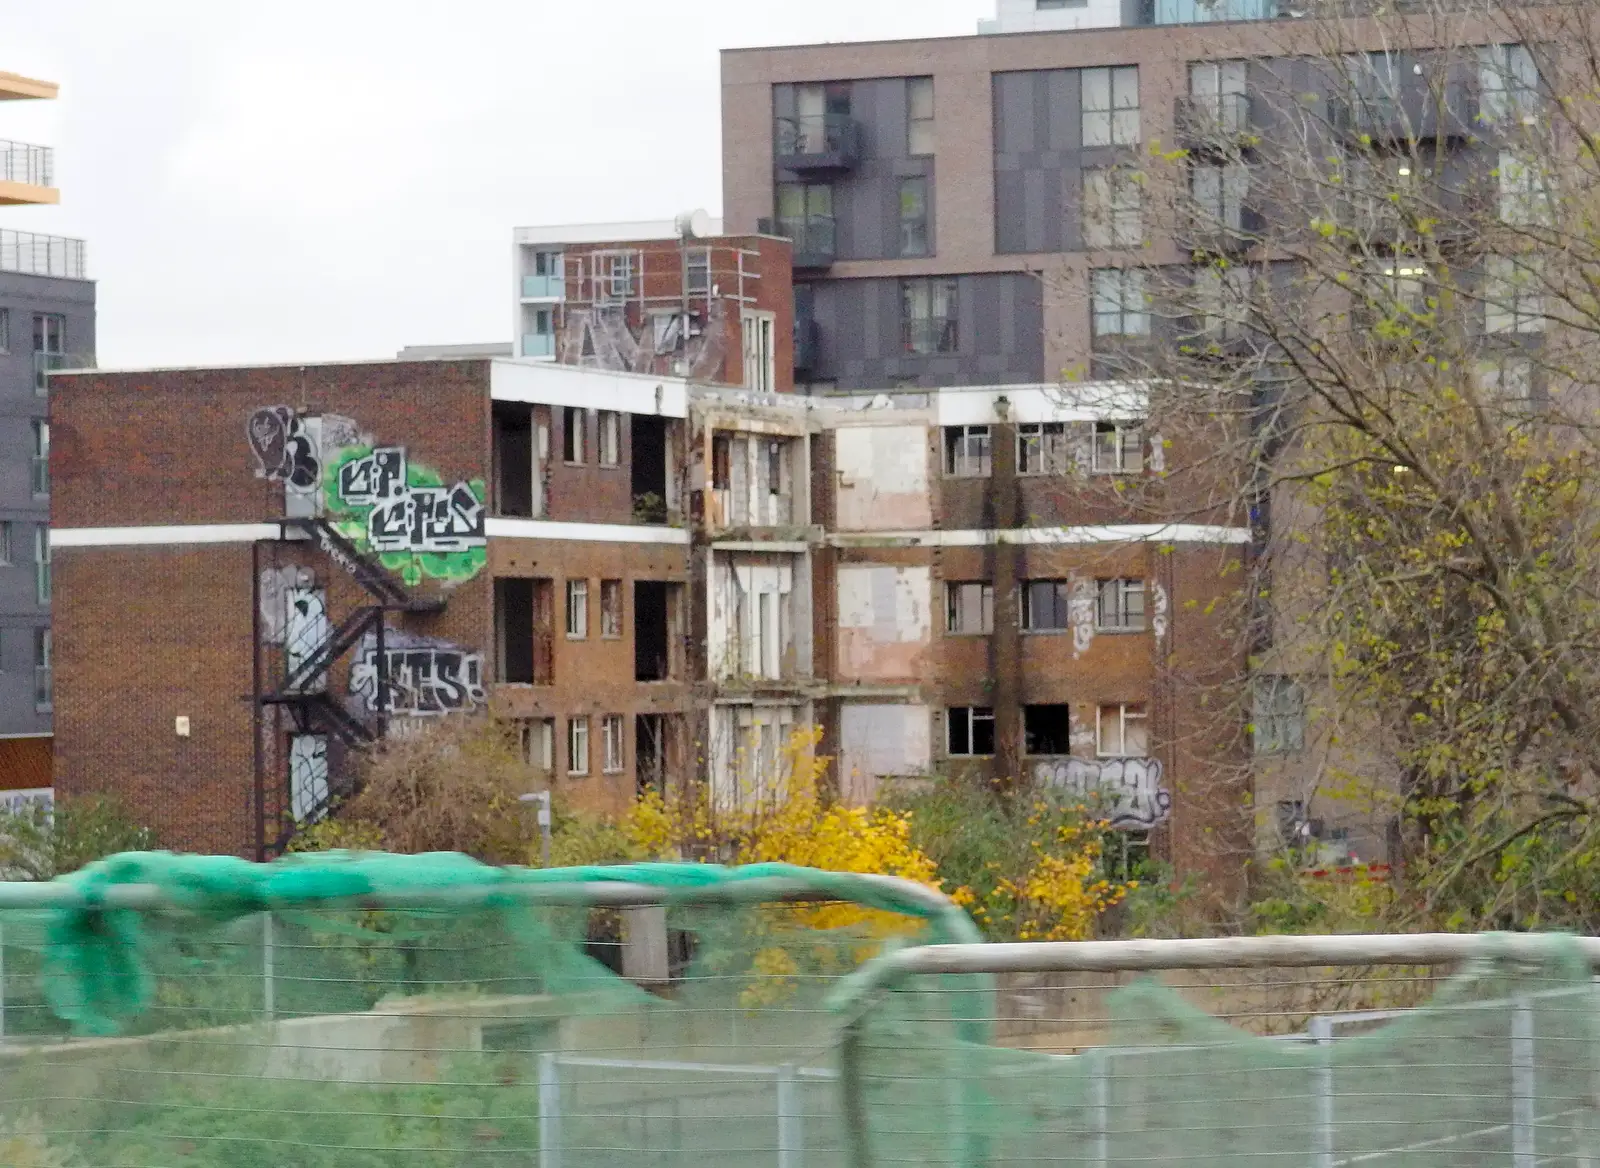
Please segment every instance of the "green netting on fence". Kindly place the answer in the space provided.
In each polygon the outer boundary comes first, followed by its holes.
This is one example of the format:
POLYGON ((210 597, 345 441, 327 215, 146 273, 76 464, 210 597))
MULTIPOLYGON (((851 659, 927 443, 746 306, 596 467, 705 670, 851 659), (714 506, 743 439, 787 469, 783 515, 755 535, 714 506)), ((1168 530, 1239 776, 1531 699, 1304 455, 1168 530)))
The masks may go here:
MULTIPOLYGON (((1590 1165, 1598 1078, 1594 988, 1572 943, 1552 937, 1541 961, 1490 955, 1445 983, 1344 970, 1323 1014, 1313 978, 1297 977, 1268 1038, 1249 1034, 1192 1004, 1194 993, 1138 979, 1091 1003, 1082 984, 924 976, 869 998, 858 1013, 828 1009, 843 978, 890 947, 973 939, 970 922, 937 896, 879 880, 766 865, 742 870, 672 864, 544 872, 490 869, 459 857, 320 856, 257 866, 230 859, 122 856, 68 879, 75 902, 52 911, 0 910, 0 1168, 862 1168, 888 1164, 1289 1165, 1590 1165), (1068 1054, 1028 1051, 1016 1020, 1030 1013, 1039 1026, 1076 1017, 1068 1054), (664 889, 665 908, 595 908, 586 902, 616 882, 664 889), (827 899, 806 905, 763 902, 776 881, 827 899), (123 892, 150 889, 159 907, 131 908, 123 892), (1358 1004, 1423 1007, 1350 1013, 1358 1004)), ((1273 998, 1259 970, 1211 979, 1207 1010, 1273 998)))
MULTIPOLYGON (((1519 963, 1492 955, 1460 971, 1418 1009, 1339 1012, 1306 1018, 1304 1030, 1270 1037, 1248 1033, 1195 1008, 1175 989, 1145 977, 1107 994, 1090 1047, 1066 1056, 962 1043, 936 1006, 937 990, 914 984, 892 993, 862 1020, 860 1116, 854 1164, 1165 1164, 1217 1168, 1256 1163, 1387 1168, 1405 1165, 1589 1165, 1600 1151, 1596 1128, 1600 1067, 1596 1012, 1600 1005, 1590 971, 1569 938, 1551 936, 1545 961, 1519 963)), ((1256 988, 1246 970, 1223 977, 1234 995, 1256 988)), ((1369 971, 1380 995, 1385 973, 1369 971)))

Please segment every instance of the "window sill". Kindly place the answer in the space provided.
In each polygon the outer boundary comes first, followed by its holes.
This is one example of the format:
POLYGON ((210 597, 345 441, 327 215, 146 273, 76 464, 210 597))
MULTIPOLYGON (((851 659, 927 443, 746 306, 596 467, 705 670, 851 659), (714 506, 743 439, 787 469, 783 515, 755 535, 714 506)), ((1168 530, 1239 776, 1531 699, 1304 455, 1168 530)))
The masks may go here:
POLYGON ((1021 630, 1024 635, 1037 636, 1060 636, 1065 635, 1071 632, 1070 627, 1052 628, 1025 628, 1021 630))
POLYGON ((587 635, 568 633, 564 639, 570 642, 584 642, 589 639, 587 635))
POLYGON ((581 772, 568 771, 566 777, 569 779, 584 779, 590 776, 587 771, 581 772))
POLYGON ((968 637, 973 638, 984 637, 993 635, 993 630, 981 631, 969 631, 947 630, 944 635, 948 637, 968 637))
POLYGON ((985 480, 992 477, 991 473, 960 474, 946 471, 943 477, 947 479, 962 480, 985 480))
POLYGON ((947 759, 963 759, 986 758, 993 758, 996 756, 992 753, 987 754, 947 754, 947 759))
POLYGON ((1111 636, 1128 635, 1138 635, 1149 631, 1144 627, 1104 627, 1096 625, 1094 634, 1111 636))

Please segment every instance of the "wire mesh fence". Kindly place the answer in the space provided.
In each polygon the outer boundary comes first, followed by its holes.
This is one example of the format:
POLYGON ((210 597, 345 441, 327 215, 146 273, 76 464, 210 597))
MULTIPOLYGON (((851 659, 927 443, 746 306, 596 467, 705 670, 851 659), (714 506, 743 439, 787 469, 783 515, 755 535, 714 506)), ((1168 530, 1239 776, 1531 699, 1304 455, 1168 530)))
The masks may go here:
POLYGON ((0 884, 0 1164, 21 1168, 416 1168, 661 1166, 665 1168, 858 1168, 891 1164, 1240 1165, 1592 1164, 1596 1090, 1594 942, 1559 938, 1289 938, 1000 946, 938 943, 971 939, 938 896, 813 876, 686 887, 715 869, 630 870, 643 884, 616 884, 582 872, 509 895, 484 873, 423 859, 381 872, 351 896, 350 867, 309 868, 315 890, 246 889, 195 871, 135 867, 144 884, 69 888, 43 909, 0 884))

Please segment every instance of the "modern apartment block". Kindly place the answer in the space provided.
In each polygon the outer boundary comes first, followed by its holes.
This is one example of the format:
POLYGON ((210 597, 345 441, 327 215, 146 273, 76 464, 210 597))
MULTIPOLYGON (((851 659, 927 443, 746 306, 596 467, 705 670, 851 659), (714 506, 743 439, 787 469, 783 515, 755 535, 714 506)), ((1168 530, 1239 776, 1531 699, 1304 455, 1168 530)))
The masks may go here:
MULTIPOLYGON (((0 789, 32 789, 49 787, 53 662, 49 525, 51 488, 49 392, 55 370, 93 364, 95 316, 94 285, 86 277, 83 241, 0 227, 0 789)), ((60 197, 54 178, 54 151, 47 146, 0 140, 0 205, 20 207, 57 204, 60 197)), ((0 72, 0 100, 54 100, 56 84, 0 72)))

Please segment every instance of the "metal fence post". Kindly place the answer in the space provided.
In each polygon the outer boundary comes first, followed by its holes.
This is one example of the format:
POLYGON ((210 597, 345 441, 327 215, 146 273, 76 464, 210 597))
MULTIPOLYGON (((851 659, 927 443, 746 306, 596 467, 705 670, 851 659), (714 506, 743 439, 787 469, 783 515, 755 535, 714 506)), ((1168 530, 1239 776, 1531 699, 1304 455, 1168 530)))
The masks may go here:
POLYGON ((1536 1090, 1534 1020, 1531 1004, 1525 995, 1517 995, 1513 1001, 1510 1052, 1513 1165, 1517 1168, 1533 1168, 1536 1163, 1536 1090))
POLYGON ((803 1161, 803 1130, 798 1095, 798 1081, 794 1065, 784 1064, 777 1069, 776 1092, 777 1122, 777 1168, 801 1168, 803 1161))
POLYGON ((1110 1138, 1110 1051, 1104 1048, 1094 1048, 1089 1052, 1091 1071, 1091 1118, 1093 1138, 1092 1162, 1102 1168, 1109 1164, 1110 1138))
POLYGON ((276 1016, 275 983, 275 932, 273 915, 270 911, 263 914, 263 1015, 266 1021, 274 1021, 276 1016))
POLYGON ((1330 1016, 1317 1016, 1310 1020, 1307 1032, 1316 1047, 1317 1058, 1313 1070, 1314 1135, 1313 1150, 1313 1162, 1317 1168, 1333 1168, 1335 1152, 1335 1098, 1333 1072, 1333 1024, 1330 1016))
POLYGON ((560 1087, 558 1075, 557 1053, 553 1052, 542 1052, 539 1057, 539 1168, 559 1168, 561 1157, 560 1087))

